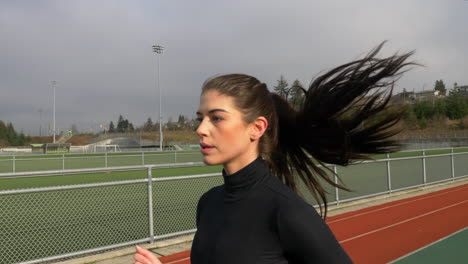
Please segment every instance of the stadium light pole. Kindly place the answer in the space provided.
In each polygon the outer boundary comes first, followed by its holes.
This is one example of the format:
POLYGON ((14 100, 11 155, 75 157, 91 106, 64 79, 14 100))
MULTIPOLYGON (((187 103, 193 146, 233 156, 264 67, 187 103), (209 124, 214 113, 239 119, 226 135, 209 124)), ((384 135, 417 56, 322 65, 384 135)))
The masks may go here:
POLYGON ((57 142, 56 141, 56 136, 55 138, 56 133, 56 129, 55 114, 55 105, 56 93, 56 89, 57 81, 54 80, 50 82, 53 88, 53 143, 57 142))
POLYGON ((160 77, 160 54, 162 54, 164 49, 165 48, 159 45, 153 45, 152 47, 154 52, 157 54, 157 84, 159 91, 159 120, 160 140, 160 149, 161 153, 163 149, 162 146, 163 141, 162 124, 162 116, 161 97, 160 77))

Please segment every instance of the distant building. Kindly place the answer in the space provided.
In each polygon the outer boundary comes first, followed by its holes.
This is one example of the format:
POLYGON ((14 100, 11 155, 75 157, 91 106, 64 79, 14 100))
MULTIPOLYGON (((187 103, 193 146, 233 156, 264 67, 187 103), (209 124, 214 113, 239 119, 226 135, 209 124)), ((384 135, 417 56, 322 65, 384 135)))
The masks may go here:
POLYGON ((468 85, 463 85, 465 86, 459 86, 457 87, 459 91, 461 96, 467 96, 468 98, 468 85))
POLYGON ((413 92, 404 92, 397 94, 396 95, 392 97, 392 103, 395 104, 412 104, 417 102, 426 101, 432 101, 444 97, 443 95, 439 95, 439 91, 431 90, 423 90, 425 91, 413 92))

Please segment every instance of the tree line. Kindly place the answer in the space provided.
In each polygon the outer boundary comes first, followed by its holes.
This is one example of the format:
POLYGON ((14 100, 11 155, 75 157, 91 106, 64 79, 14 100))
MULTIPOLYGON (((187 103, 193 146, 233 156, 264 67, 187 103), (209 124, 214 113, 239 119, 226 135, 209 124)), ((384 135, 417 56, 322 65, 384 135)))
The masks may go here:
MULTIPOLYGON (((452 120, 455 119, 462 119, 468 115, 468 97, 457 83, 454 83, 453 87, 449 92, 448 96, 446 96, 447 90, 443 80, 436 80, 433 90, 438 92, 438 94, 443 96, 431 101, 422 101, 406 106, 404 117, 403 117, 406 122, 419 124, 423 128, 427 127, 427 121, 433 119, 447 118, 452 120)), ((290 86, 285 78, 281 75, 279 80, 277 80, 277 84, 273 87, 273 91, 286 99, 291 103, 293 107, 297 109, 302 106, 305 91, 300 81, 296 79, 291 86, 290 86)), ((462 120, 458 128, 466 128, 462 120)), ((402 93, 407 93, 405 88, 402 93)))
MULTIPOLYGON (((145 123, 140 126, 135 126, 121 115, 120 114, 116 125, 111 121, 106 132, 111 133, 118 133, 141 132, 146 132, 159 131, 160 127, 159 122, 153 122, 150 116, 145 123)), ((196 121, 193 119, 189 119, 183 115, 179 115, 177 121, 173 121, 171 117, 168 120, 168 122, 164 123, 162 129, 171 131, 178 130, 196 130, 196 121)))
POLYGON ((25 136, 22 132, 18 133, 16 132, 12 123, 10 122, 6 124, 1 120, 0 121, 0 146, 22 146, 26 144, 26 143, 30 141, 30 137, 29 136, 25 136))
MULTIPOLYGON (((448 96, 446 96, 447 90, 443 80, 436 80, 434 87, 434 91, 438 91, 440 95, 445 96, 433 101, 425 101, 417 102, 411 105, 407 105, 404 117, 405 122, 414 122, 422 124, 430 119, 445 117, 452 119, 461 119, 468 115, 468 97, 463 95, 457 83, 455 83, 448 96)), ((286 99, 295 109, 299 109, 303 104, 305 97, 305 90, 301 82, 297 79, 290 84, 282 74, 277 82, 273 87, 273 92, 278 94, 286 99)), ((159 131, 159 122, 155 122, 149 117, 143 125, 136 127, 120 114, 116 127, 112 121, 109 123, 108 133, 119 133, 143 131, 144 132, 159 131)), ((183 115, 179 115, 177 121, 173 121, 170 117, 168 122, 163 124, 163 130, 196 130, 197 122, 193 119, 189 119, 183 115)), ((405 88, 403 93, 406 93, 405 88)))
MULTIPOLYGON (((422 128, 427 127, 427 120, 446 118, 453 120, 456 119, 460 119, 459 128, 465 128, 465 125, 462 119, 468 115, 468 96, 466 96, 456 82, 453 87, 449 92, 449 95, 435 100, 417 102, 407 108, 405 114, 404 120, 408 122, 418 122, 422 128)), ((435 87, 444 96, 446 90, 442 80, 436 81, 435 87)))

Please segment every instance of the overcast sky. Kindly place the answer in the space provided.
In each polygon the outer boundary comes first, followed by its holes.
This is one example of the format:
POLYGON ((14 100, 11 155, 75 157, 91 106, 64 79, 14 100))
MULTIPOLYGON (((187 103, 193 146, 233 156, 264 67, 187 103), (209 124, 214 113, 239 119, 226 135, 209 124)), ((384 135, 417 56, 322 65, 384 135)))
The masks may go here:
POLYGON ((319 73, 362 56, 382 41, 389 40, 381 56, 416 50, 415 60, 426 66, 409 71, 398 83, 397 92, 403 89, 412 90, 432 89, 436 80, 443 79, 448 88, 452 88, 454 81, 463 86, 468 83, 468 0, 411 0, 382 1, 368 0, 301 1, 243 0, 183 1, 177 0, 157 1, 79 0, 74 1, 48 0, 1 0, 0 8, 0 120, 13 123, 17 131, 38 136, 41 124, 43 136, 52 120, 53 90, 49 82, 56 79, 56 122, 58 129, 67 130, 74 123, 82 132, 116 120, 120 113, 136 126, 141 126, 148 117, 157 120, 159 105, 157 81, 157 57, 150 46, 159 44, 167 48, 160 58, 160 82, 163 100, 162 107, 165 121, 170 116, 175 120, 180 113, 192 118, 197 110, 201 85, 208 78, 214 75, 237 72, 249 74, 268 84, 270 90, 282 74, 291 83, 297 78, 305 85, 319 73))

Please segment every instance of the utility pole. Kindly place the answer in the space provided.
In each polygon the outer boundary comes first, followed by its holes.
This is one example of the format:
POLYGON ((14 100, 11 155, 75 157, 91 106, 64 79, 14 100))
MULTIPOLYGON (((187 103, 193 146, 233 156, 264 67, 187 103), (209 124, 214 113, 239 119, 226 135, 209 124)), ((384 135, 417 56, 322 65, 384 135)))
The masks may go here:
POLYGON ((56 93, 56 89, 57 81, 53 80, 52 82, 51 80, 51 84, 53 88, 53 143, 57 142, 56 141, 56 127, 55 105, 56 93))
POLYGON ((38 111, 40 115, 40 116, 39 123, 40 121, 39 128, 39 136, 42 136, 42 112, 43 112, 42 108, 38 110, 38 111))
POLYGON ((153 45, 152 47, 154 52, 157 54, 157 86, 159 89, 159 120, 160 140, 160 150, 162 153, 163 149, 163 145, 162 147, 163 142, 163 138, 162 127, 163 123, 162 120, 162 116, 161 97, 160 76, 160 54, 162 54, 164 49, 165 48, 159 45, 153 45))

